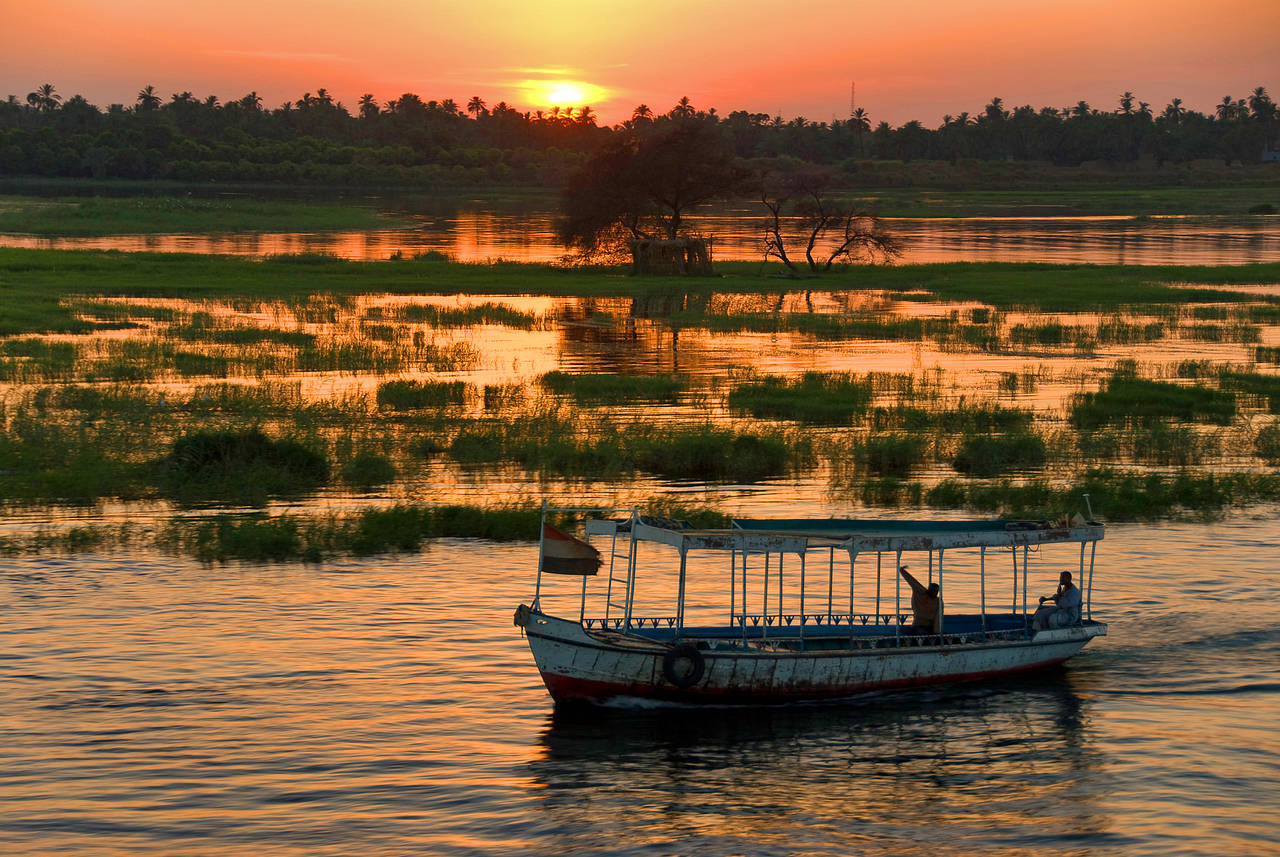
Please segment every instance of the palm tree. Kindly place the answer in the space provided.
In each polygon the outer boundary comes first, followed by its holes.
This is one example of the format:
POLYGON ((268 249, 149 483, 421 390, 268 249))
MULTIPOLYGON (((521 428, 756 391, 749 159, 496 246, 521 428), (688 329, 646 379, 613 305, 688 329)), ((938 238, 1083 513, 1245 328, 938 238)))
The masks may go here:
POLYGON ((467 104, 466 110, 470 113, 474 119, 478 119, 483 114, 487 114, 487 104, 477 95, 471 97, 467 104))
POLYGON ((377 116, 379 111, 378 103, 372 94, 367 93, 362 95, 358 101, 360 116, 365 119, 369 119, 377 116))
POLYGON ((669 114, 673 118, 691 118, 697 113, 687 96, 683 96, 669 114))
POLYGON ((1235 103, 1231 95, 1226 95, 1216 109, 1216 114, 1218 119, 1224 121, 1235 118, 1235 103))
POLYGON ((139 91, 137 98, 137 106, 139 110, 148 111, 158 109, 161 104, 161 99, 152 85, 148 85, 139 91))
POLYGON ((1248 99, 1249 111, 1253 117, 1264 121, 1272 117, 1276 110, 1276 106, 1267 93, 1264 87, 1258 86, 1248 99))
POLYGON ((1162 116, 1176 124, 1180 122, 1181 118, 1186 111, 1182 106, 1182 99, 1175 96, 1163 111, 1162 116))
POLYGON ((596 121, 596 117, 591 107, 587 105, 581 108, 578 113, 576 118, 576 122, 581 125, 595 125, 596 121))
POLYGON ((52 84, 46 83, 36 88, 34 92, 28 94, 27 101, 29 105, 43 112, 49 112, 57 109, 61 98, 52 84))
POLYGON ((1130 91, 1126 91, 1122 95, 1119 100, 1120 107, 1118 112, 1124 115, 1131 115, 1133 111, 1134 94, 1130 91))
POLYGON ((651 119, 653 115, 652 109, 646 104, 642 103, 637 106, 633 112, 632 119, 651 119))
POLYGON ((262 99, 255 91, 251 91, 240 99, 239 103, 245 109, 256 112, 261 109, 262 99))
POLYGON ((864 134, 870 131, 871 127, 869 114, 864 108, 858 107, 851 113, 850 123, 858 142, 859 154, 865 156, 865 145, 864 134))

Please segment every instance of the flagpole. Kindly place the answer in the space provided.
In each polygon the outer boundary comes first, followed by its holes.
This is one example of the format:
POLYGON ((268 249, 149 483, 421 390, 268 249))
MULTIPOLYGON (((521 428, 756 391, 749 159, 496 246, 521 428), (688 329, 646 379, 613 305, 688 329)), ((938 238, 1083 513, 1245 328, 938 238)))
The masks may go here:
POLYGON ((536 611, 540 611, 540 587, 543 568, 543 555, 545 536, 547 502, 544 497, 542 502, 541 521, 539 531, 539 549, 538 566, 535 587, 535 593, 532 608, 536 611))

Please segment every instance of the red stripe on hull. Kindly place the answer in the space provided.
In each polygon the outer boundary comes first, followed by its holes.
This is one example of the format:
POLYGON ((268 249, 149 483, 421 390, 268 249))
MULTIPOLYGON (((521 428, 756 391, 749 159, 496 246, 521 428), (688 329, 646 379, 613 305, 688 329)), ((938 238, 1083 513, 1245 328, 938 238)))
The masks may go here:
POLYGON ((695 687, 683 690, 667 684, 626 684, 575 678, 542 671, 542 678, 551 696, 557 703, 584 702, 600 703, 619 698, 631 698, 688 704, 734 705, 764 705, 791 702, 839 699, 867 692, 967 682, 1004 677, 1046 668, 1063 663, 1067 658, 1063 657, 1005 669, 952 675, 908 678, 853 686, 813 687, 751 691, 695 687))

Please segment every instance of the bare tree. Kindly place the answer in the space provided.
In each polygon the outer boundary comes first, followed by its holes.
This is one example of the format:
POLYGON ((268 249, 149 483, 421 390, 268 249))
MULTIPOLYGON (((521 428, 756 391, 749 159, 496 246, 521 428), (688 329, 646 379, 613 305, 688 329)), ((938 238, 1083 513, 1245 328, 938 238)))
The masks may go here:
POLYGON ((765 229, 764 246, 766 258, 776 258, 794 273, 798 268, 787 248, 789 241, 798 240, 811 273, 827 272, 837 262, 886 261, 900 254, 898 243, 885 229, 880 220, 848 200, 839 199, 834 192, 836 173, 833 169, 807 166, 765 168, 760 175, 760 198, 769 213, 765 229))

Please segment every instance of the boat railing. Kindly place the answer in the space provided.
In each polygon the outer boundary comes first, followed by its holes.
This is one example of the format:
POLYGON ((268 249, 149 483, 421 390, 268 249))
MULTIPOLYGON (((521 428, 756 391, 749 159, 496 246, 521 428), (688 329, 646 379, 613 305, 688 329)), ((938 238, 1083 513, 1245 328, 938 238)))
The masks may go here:
MULTIPOLYGON (((733 617, 732 627, 739 629, 745 628, 809 628, 863 626, 882 626, 907 625, 912 618, 910 613, 894 614, 821 614, 748 615, 738 614, 733 617)), ((642 617, 632 616, 629 627, 636 629, 672 629, 677 627, 679 620, 676 616, 642 617)), ((628 624, 624 617, 583 617, 582 622, 585 629, 621 630, 628 624)))
POLYGON ((934 634, 917 634, 909 625, 911 614, 823 614, 736 615, 731 624, 717 627, 680 627, 677 616, 632 617, 629 625, 622 617, 583 617, 582 624, 586 630, 625 632, 648 636, 645 632, 658 632, 658 639, 674 639, 737 641, 756 646, 805 649, 806 642, 817 645, 822 641, 846 640, 850 648, 923 647, 939 647, 1028 640, 1033 635, 1028 626, 978 629, 934 634))

